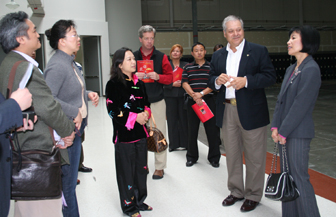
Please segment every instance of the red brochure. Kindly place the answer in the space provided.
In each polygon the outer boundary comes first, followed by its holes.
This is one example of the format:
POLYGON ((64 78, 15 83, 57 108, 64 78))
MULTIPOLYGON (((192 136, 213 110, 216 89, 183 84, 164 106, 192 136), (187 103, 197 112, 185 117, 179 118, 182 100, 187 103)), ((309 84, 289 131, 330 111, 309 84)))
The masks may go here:
POLYGON ((177 81, 182 79, 182 77, 183 69, 177 66, 173 71, 173 83, 177 81))
POLYGON ((214 115, 204 100, 201 101, 203 101, 203 105, 202 106, 198 106, 196 102, 193 106, 192 104, 192 107, 193 109, 199 118, 202 122, 203 123, 207 121, 213 117, 214 117, 214 115))
POLYGON ((142 72, 146 73, 144 78, 141 80, 145 83, 153 83, 154 81, 155 80, 148 78, 146 74, 150 72, 153 72, 154 70, 153 64, 153 60, 138 60, 137 63, 137 70, 138 72, 142 72))

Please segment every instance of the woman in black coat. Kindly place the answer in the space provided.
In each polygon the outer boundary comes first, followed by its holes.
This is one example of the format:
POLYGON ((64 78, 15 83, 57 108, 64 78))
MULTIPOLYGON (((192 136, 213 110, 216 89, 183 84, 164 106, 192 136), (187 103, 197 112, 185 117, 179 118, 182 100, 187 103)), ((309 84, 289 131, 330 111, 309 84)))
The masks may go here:
MULTIPOLYGON (((181 79, 177 80, 169 85, 164 85, 164 97, 166 104, 166 112, 168 129, 169 143, 169 151, 171 152, 177 150, 178 148, 182 148, 182 150, 186 150, 188 146, 188 131, 187 116, 186 109, 184 109, 184 97, 185 91, 181 85, 181 79)), ((183 48, 180 44, 176 44, 171 47, 170 53, 170 63, 173 69, 173 79, 176 75, 176 70, 182 70, 187 63, 180 60, 183 54, 183 48)))
POLYGON ((151 115, 151 113, 144 83, 133 73, 136 71, 136 62, 133 54, 131 50, 127 48, 121 48, 115 52, 112 60, 111 77, 106 86, 106 103, 108 113, 112 120, 114 132, 113 137, 113 141, 115 145, 115 161, 118 186, 122 211, 128 216, 137 217, 141 217, 140 211, 149 211, 153 208, 144 203, 147 196, 147 188, 146 184, 147 176, 147 144, 146 139, 148 135, 145 125, 151 115))

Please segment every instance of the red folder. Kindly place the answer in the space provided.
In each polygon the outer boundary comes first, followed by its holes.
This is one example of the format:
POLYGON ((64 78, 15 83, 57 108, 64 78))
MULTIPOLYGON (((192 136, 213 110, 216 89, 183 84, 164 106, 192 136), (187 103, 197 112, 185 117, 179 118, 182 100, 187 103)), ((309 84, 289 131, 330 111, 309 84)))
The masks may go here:
POLYGON ((214 117, 214 115, 204 100, 202 100, 203 104, 202 106, 197 105, 197 103, 196 103, 193 105, 192 106, 193 109, 199 118, 202 122, 203 123, 207 121, 213 117, 214 117))
POLYGON ((183 69, 177 66, 173 71, 173 83, 177 81, 182 79, 182 77, 183 69))
MULTIPOLYGON (((153 64, 153 60, 138 60, 137 63, 137 71, 139 72, 143 72, 147 74, 149 72, 153 72, 154 70, 153 64)), ((145 83, 153 83, 154 81, 155 80, 148 78, 145 74, 145 77, 141 80, 145 83)))

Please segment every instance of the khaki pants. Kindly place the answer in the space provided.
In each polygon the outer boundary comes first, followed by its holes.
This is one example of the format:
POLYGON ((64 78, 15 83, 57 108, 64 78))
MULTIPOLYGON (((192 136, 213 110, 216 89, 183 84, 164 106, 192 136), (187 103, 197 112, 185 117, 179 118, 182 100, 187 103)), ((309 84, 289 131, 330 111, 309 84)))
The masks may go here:
POLYGON ((263 195, 265 173, 265 169, 267 145, 267 130, 266 126, 251 130, 247 130, 243 129, 238 116, 237 107, 227 103, 225 106, 223 124, 221 131, 226 153, 226 157, 228 174, 228 188, 233 196, 240 198, 243 198, 259 202, 263 195), (245 185, 244 185, 243 162, 243 154, 244 154, 246 166, 245 185))
MULTIPOLYGON (((157 127, 163 134, 166 139, 167 139, 166 130, 166 105, 164 100, 162 100, 151 104, 150 109, 151 107, 151 111, 154 116, 157 127)), ((158 153, 154 153, 155 157, 155 169, 157 170, 161 170, 166 168, 167 158, 167 148, 164 152, 158 153)))
POLYGON ((23 201, 15 201, 14 217, 63 217, 62 210, 62 198, 58 198, 60 199, 39 200, 23 201))

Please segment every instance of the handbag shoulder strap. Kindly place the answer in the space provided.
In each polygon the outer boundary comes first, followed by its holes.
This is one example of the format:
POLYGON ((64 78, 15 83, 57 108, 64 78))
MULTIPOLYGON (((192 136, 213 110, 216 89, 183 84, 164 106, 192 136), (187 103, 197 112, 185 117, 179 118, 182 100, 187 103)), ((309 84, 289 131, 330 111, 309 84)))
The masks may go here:
MULTIPOLYGON (((21 63, 25 60, 19 60, 21 61, 17 61, 13 66, 9 75, 8 83, 7 88, 7 99, 11 96, 13 85, 16 73, 16 71, 20 63, 21 63)), ((52 128, 48 126, 53 142, 54 146, 56 146, 56 143, 54 137, 52 128)))
POLYGON ((278 148, 277 143, 275 143, 274 148, 273 156, 272 160, 271 169, 270 173, 276 173, 277 169, 277 158, 278 148), (273 171, 273 167, 274 165, 274 169, 273 171))
POLYGON ((17 61, 13 66, 9 75, 9 78, 7 88, 7 99, 11 96, 12 90, 13 85, 14 81, 17 68, 22 61, 23 63, 23 60, 19 60, 21 61, 17 61))
POLYGON ((153 121, 151 122, 150 123, 150 129, 152 129, 152 122, 153 122, 155 128, 157 128, 154 117, 153 113, 152 112, 151 117, 150 119, 153 121))
MULTIPOLYGON (((282 153, 282 171, 285 172, 289 172, 288 160, 286 152, 286 148, 285 145, 281 145, 282 153)), ((277 169, 277 159, 278 149, 278 145, 279 144, 275 143, 273 156, 272 160, 271 169, 270 173, 276 173, 277 169), (273 171, 273 167, 274 165, 274 169, 273 171)))
POLYGON ((288 160, 286 152, 286 148, 284 144, 282 147, 282 157, 283 165, 282 165, 284 173, 285 172, 289 172, 288 160))

